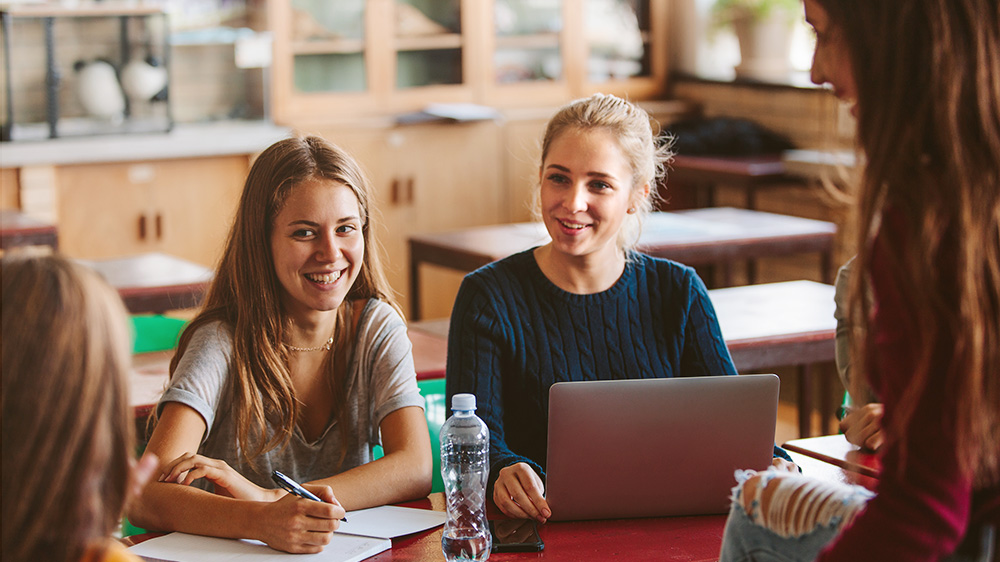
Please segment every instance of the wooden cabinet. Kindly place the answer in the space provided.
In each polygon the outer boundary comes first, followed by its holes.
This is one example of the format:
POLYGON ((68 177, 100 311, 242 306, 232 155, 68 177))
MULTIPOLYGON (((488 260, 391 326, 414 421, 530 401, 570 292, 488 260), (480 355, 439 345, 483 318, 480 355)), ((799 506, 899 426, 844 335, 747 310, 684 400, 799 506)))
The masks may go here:
POLYGON ((420 109, 430 103, 474 102, 503 108, 559 104, 598 91, 644 99, 654 98, 666 90, 669 0, 337 0, 278 0, 268 3, 270 25, 274 34, 274 56, 272 68, 273 116, 280 125, 307 120, 318 122, 344 116, 389 114, 420 109))
POLYGON ((215 266, 230 227, 249 164, 248 155, 122 163, 67 165, 56 167, 57 216, 60 232, 60 250, 71 257, 95 259, 115 257, 153 251, 161 251, 211 267, 215 266))
MULTIPOLYGON (((385 265, 390 283, 399 297, 404 310, 408 310, 409 264, 408 239, 412 233, 440 231, 508 221, 505 186, 501 162, 501 125, 491 120, 473 123, 396 126, 378 123, 340 128, 328 128, 313 131, 349 151, 364 167, 374 185, 380 221, 378 237, 387 258, 385 265)), ((461 276, 442 270, 425 277, 426 287, 440 287, 440 299, 435 291, 428 291, 422 304, 428 317, 448 314, 461 276)))

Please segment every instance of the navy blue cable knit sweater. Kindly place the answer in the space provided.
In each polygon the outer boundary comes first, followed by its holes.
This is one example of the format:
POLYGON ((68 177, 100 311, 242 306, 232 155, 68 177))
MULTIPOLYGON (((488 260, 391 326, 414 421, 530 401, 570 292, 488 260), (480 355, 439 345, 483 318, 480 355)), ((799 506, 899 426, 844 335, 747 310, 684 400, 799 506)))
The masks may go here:
POLYGON ((490 494, 500 468, 524 461, 545 477, 547 439, 548 389, 554 383, 560 381, 722 375, 737 374, 719 327, 717 317, 704 284, 691 267, 631 251, 623 274, 611 288, 598 294, 578 295, 561 290, 541 272, 530 249, 483 267, 465 277, 456 299, 449 332, 446 388, 449 405, 454 394, 468 392, 477 395, 478 414, 490 427, 490 494))

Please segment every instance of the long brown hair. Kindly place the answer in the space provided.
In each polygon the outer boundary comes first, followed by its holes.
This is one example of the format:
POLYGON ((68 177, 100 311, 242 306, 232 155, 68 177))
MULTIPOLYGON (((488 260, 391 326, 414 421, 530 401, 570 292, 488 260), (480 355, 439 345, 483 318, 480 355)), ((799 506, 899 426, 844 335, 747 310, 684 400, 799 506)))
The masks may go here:
POLYGON ((123 511, 134 442, 127 387, 130 356, 127 316, 118 294, 92 271, 61 258, 51 257, 5 257, 0 264, 2 272, 2 331, 0 353, 2 373, 2 559, 6 561, 27 560, 78 561, 86 550, 109 538, 123 511))
POLYGON ((888 258, 894 286, 915 317, 917 368, 892 420, 891 434, 902 435, 918 413, 915 408, 926 391, 935 352, 948 357, 949 391, 960 406, 954 409, 956 420, 941 420, 953 429, 962 466, 980 486, 1000 481, 1000 8, 996 0, 819 0, 848 49, 858 90, 858 143, 868 158, 859 195, 859 253, 852 281, 852 300, 860 329, 854 348, 871 364, 866 344, 871 308, 859 288, 869 283, 874 244, 882 244, 877 253, 888 258), (890 236, 878 236, 885 210, 892 208, 892 223, 901 222, 890 236))
POLYGON ((248 174, 235 219, 216 275, 211 285, 202 309, 182 334, 170 368, 173 373, 198 327, 220 320, 232 333, 234 342, 229 381, 232 394, 238 446, 245 460, 250 462, 266 452, 286 444, 290 438, 297 418, 298 406, 288 367, 288 350, 282 345, 289 321, 281 307, 282 286, 276 275, 270 242, 275 219, 292 190, 306 180, 319 179, 340 183, 350 188, 358 198, 364 243, 364 258, 358 277, 337 313, 334 342, 326 362, 326 375, 334 394, 334 408, 342 427, 349 431, 346 404, 351 382, 346 377, 353 342, 351 301, 378 297, 398 309, 381 265, 380 249, 374 239, 375 228, 374 195, 370 182, 350 155, 318 136, 280 140, 259 155, 248 174))

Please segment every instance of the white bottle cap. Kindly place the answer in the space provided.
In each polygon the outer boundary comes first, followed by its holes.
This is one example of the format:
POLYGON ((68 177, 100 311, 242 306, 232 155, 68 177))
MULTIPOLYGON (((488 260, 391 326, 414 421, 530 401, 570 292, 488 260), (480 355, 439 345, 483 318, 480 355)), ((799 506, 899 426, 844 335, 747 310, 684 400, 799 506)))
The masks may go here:
POLYGON ((452 399, 452 411, 471 411, 476 410, 476 395, 469 393, 455 394, 452 399))

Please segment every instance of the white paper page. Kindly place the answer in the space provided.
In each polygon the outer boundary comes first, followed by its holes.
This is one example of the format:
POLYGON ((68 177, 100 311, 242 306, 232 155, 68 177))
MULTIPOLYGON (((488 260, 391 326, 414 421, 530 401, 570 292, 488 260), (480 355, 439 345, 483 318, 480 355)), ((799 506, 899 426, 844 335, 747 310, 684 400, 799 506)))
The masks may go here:
POLYGON ((387 539, 335 534, 330 544, 325 547, 323 553, 311 554, 289 554, 272 549, 260 542, 207 537, 175 532, 164 536, 148 540, 128 549, 134 554, 149 560, 180 562, 288 562, 293 560, 297 562, 358 562, 391 548, 391 541, 387 539))
POLYGON ((394 506, 383 506, 368 509, 346 512, 347 522, 342 522, 337 532, 374 537, 392 538, 425 530, 441 525, 445 522, 446 512, 394 506))

